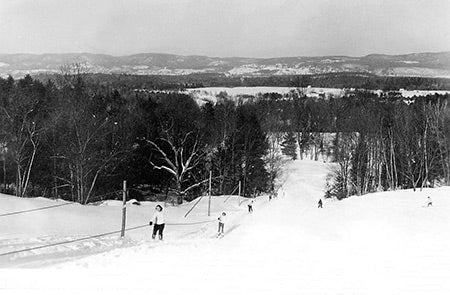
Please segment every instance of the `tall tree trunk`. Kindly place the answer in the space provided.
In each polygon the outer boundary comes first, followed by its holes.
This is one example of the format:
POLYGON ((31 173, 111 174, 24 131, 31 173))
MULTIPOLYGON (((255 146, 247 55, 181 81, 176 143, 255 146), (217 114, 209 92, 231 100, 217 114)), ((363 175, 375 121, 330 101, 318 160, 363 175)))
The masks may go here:
POLYGON ((424 132, 423 141, 423 154, 424 162, 425 174, 422 181, 421 186, 421 190, 423 189, 424 185, 427 185, 429 175, 428 158, 427 142, 428 138, 428 116, 426 119, 426 124, 424 132))
POLYGON ((28 185, 29 181, 32 167, 33 165, 36 152, 37 148, 36 143, 35 144, 34 140, 31 140, 33 147, 32 155, 28 165, 28 169, 27 170, 26 175, 24 175, 25 179, 23 180, 25 181, 23 185, 22 193, 25 197, 25 195, 28 185))
POLYGON ((5 194, 7 190, 7 185, 6 180, 7 182, 6 178, 7 180, 6 173, 6 154, 3 160, 3 174, 4 190, 5 194))
POLYGON ((21 169, 19 161, 17 161, 16 168, 17 168, 16 183, 16 188, 18 197, 23 197, 22 192, 22 188, 21 184, 22 182, 22 178, 21 169))

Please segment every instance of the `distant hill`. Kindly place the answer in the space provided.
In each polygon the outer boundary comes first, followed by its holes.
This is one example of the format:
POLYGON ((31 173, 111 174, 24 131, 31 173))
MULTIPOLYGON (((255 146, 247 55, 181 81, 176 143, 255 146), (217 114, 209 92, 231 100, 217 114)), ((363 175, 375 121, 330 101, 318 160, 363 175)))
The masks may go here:
POLYGON ((26 74, 49 73, 59 72, 62 65, 77 63, 82 63, 91 73, 122 73, 138 75, 184 75, 194 73, 218 73, 233 76, 260 76, 283 75, 305 75, 348 72, 356 72, 386 76, 450 77, 450 52, 440 52, 438 53, 416 53, 400 55, 391 55, 373 54, 361 57, 335 56, 309 57, 252 58, 244 58, 236 57, 224 58, 201 56, 186 56, 167 54, 146 53, 123 56, 114 56, 101 54, 79 53, 57 54, 0 54, 0 76, 11 75, 15 77, 20 77, 26 74))

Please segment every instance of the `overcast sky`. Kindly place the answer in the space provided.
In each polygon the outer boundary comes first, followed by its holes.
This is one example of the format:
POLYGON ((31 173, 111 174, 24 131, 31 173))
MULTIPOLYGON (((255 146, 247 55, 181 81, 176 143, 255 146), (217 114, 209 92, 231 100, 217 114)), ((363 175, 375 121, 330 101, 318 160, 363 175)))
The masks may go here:
POLYGON ((265 57, 292 56, 342 55, 358 56, 374 53, 391 54, 450 50, 450 0, 234 0, 16 0, 0 0, 0 53, 43 53, 86 52, 122 55, 146 52, 156 52, 189 55, 265 57))

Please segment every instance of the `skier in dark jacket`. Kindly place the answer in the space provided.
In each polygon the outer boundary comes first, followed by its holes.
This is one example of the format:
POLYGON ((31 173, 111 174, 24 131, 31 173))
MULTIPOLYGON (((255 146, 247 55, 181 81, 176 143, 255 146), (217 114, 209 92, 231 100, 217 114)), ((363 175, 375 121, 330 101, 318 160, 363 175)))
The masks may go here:
POLYGON ((321 199, 319 199, 318 204, 318 208, 323 208, 323 203, 321 199))
POLYGON ((251 213, 253 212, 253 206, 254 200, 251 200, 248 205, 248 212, 251 213))

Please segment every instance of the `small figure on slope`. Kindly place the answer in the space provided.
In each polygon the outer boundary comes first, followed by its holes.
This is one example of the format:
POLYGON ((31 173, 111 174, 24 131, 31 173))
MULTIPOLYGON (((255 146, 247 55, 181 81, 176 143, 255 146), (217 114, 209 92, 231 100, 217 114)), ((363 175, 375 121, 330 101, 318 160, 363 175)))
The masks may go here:
POLYGON ((158 205, 155 208, 156 212, 154 214, 152 219, 149 223, 150 226, 154 224, 152 236, 152 239, 156 239, 155 238, 158 233, 159 240, 163 240, 163 233, 165 225, 165 221, 164 214, 162 206, 158 205))
POLYGON ((224 235, 224 228, 226 216, 226 213, 224 212, 222 212, 218 219, 218 236, 216 237, 220 237, 224 235))
POLYGON ((427 207, 434 205, 432 203, 431 197, 429 196, 428 196, 427 201, 427 207))
POLYGON ((318 204, 318 208, 323 208, 323 204, 322 199, 319 199, 318 204))
POLYGON ((253 206, 254 200, 251 200, 248 205, 248 212, 251 213, 253 212, 253 206))

